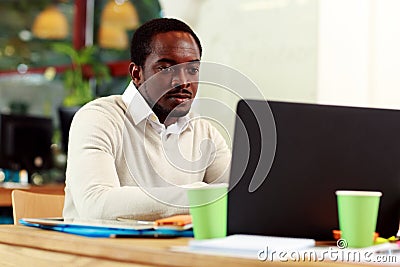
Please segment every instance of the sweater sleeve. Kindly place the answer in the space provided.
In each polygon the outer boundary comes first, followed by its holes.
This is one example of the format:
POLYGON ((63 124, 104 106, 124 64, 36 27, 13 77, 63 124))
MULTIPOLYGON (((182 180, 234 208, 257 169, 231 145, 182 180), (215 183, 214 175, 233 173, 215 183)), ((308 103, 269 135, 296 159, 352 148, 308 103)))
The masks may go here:
MULTIPOLYGON (((137 186, 121 186, 115 165, 115 154, 119 145, 121 145, 121 130, 116 119, 100 109, 83 107, 75 116, 71 126, 66 177, 66 200, 63 217, 74 217, 98 219, 110 219, 128 215, 137 219, 150 220, 173 215, 188 213, 188 208, 176 207, 159 202, 137 186)), ((183 188, 167 187, 152 188, 156 193, 170 196, 170 203, 187 203, 186 194, 183 188)))
POLYGON ((209 131, 210 137, 215 147, 215 149, 211 156, 212 158, 211 163, 206 170, 204 181, 207 183, 229 183, 229 179, 231 158, 231 152, 225 140, 217 129, 213 126, 209 124, 209 131))

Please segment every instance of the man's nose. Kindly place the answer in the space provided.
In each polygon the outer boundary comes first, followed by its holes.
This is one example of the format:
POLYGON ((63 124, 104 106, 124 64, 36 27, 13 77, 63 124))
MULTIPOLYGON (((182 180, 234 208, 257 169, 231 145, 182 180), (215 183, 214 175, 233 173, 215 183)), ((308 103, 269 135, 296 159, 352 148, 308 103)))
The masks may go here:
POLYGON ((187 88, 190 86, 191 82, 189 79, 189 75, 186 73, 185 68, 178 68, 174 69, 172 80, 172 86, 175 88, 187 88))

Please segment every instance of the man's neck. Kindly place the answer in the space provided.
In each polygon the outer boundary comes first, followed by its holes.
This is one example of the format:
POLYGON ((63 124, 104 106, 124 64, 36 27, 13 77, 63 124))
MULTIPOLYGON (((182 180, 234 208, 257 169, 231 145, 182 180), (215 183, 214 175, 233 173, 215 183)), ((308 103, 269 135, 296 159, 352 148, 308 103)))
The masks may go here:
POLYGON ((165 120, 165 117, 162 121, 159 117, 160 123, 162 123, 166 126, 164 127, 167 127, 172 124, 176 123, 178 119, 178 117, 167 117, 165 120))

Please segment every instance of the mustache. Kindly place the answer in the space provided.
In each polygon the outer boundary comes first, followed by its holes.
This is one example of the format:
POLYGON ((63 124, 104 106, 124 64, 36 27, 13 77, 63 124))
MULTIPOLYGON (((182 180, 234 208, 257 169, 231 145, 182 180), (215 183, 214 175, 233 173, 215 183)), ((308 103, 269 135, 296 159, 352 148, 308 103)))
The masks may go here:
POLYGON ((186 89, 187 88, 183 88, 180 86, 176 86, 178 87, 175 87, 165 93, 165 95, 169 95, 182 94, 186 94, 192 96, 192 92, 191 91, 186 89))

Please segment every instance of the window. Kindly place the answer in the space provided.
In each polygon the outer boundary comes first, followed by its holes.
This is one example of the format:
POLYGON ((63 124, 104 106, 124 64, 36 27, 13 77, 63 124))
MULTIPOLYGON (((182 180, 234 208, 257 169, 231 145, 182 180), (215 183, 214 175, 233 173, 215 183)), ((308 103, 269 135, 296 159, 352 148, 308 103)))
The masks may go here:
POLYGON ((0 26, 2 30, 0 32, 0 72, 16 72, 23 73, 30 69, 38 68, 46 66, 53 66, 67 64, 67 58, 50 50, 50 43, 55 40, 45 40, 35 37, 32 33, 32 26, 35 19, 40 13, 48 7, 55 7, 57 11, 61 13, 67 21, 67 34, 62 41, 71 43, 72 37, 71 31, 72 27, 74 8, 72 1, 64 1, 52 6, 51 1, 7 0, 0 1, 0 26))
MULTIPOLYGON (((89 44, 102 45, 99 34, 102 24, 102 15, 109 4, 114 3, 118 5, 129 3, 137 13, 138 26, 148 20, 161 16, 161 8, 158 0, 44 0, 1 0, 0 5, 0 26, 2 30, 0 34, 0 75, 22 73, 43 73, 48 66, 55 66, 58 72, 66 68, 69 61, 67 57, 51 50, 51 45, 54 41, 72 43, 75 48, 80 48, 89 44), (34 35, 33 26, 39 14, 52 7, 59 12, 67 19, 68 33, 64 38, 56 39, 51 37, 47 39, 41 39, 34 35)), ((129 63, 129 44, 128 47, 118 48, 101 47, 101 60, 110 66, 111 74, 115 77, 127 75, 127 67, 129 63)), ((134 32, 135 28, 127 28, 125 31, 128 42, 134 32)))

